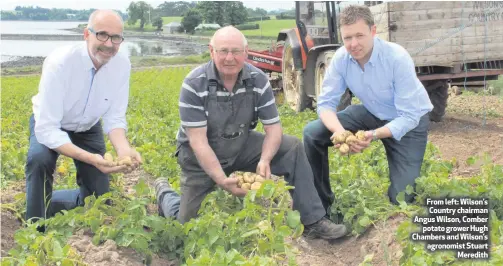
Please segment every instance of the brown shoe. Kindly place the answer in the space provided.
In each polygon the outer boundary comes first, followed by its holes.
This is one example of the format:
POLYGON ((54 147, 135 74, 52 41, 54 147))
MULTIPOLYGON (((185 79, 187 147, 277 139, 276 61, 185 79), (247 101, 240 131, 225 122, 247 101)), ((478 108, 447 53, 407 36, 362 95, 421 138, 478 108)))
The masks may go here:
POLYGON ((309 238, 321 238, 327 240, 332 240, 340 238, 345 236, 348 232, 348 231, 345 225, 332 223, 332 221, 324 217, 313 224, 304 226, 304 230, 303 235, 309 238))

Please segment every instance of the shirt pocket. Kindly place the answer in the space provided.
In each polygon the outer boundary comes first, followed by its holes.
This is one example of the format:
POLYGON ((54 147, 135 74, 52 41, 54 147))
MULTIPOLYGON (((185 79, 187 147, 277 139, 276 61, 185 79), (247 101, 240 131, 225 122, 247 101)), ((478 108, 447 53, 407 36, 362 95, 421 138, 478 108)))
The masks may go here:
POLYGON ((112 100, 110 98, 106 97, 100 97, 96 99, 96 109, 94 109, 94 112, 95 116, 99 117, 104 115, 111 111, 112 100))
POLYGON ((375 85, 376 91, 378 95, 378 97, 388 98, 392 98, 393 96, 394 91, 394 87, 392 82, 383 82, 375 85))

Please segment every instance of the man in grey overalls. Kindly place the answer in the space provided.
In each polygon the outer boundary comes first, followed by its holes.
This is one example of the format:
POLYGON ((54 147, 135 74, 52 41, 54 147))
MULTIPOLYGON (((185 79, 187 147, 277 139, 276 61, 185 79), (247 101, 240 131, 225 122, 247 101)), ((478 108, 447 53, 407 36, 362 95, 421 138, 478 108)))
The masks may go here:
POLYGON ((218 186, 236 196, 246 196, 246 191, 237 187, 237 178, 227 177, 234 171, 256 172, 267 178, 271 173, 285 178, 287 182, 295 187, 292 193, 293 208, 300 212, 302 222, 305 226, 304 233, 312 237, 327 239, 335 239, 346 235, 347 231, 344 225, 336 225, 326 218, 326 214, 313 182, 313 175, 302 144, 299 139, 283 134, 274 97, 267 75, 257 68, 245 62, 247 55, 247 42, 242 33, 230 25, 217 31, 210 42, 211 61, 193 70, 185 79, 182 85, 179 104, 181 124, 177 137, 178 147, 177 151, 178 161, 182 171, 181 184, 181 198, 170 188, 166 179, 161 178, 156 181, 156 190, 161 214, 166 217, 177 217, 180 222, 184 223, 195 217, 205 197, 218 186), (265 134, 254 131, 258 118, 263 123, 265 134))

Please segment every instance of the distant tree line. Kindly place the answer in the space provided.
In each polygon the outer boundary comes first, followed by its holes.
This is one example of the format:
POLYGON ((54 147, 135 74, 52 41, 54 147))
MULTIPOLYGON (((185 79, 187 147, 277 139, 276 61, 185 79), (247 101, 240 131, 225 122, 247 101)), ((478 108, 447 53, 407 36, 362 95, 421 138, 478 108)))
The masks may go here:
MULTIPOLYGON (((47 21, 87 21, 90 14, 96 9, 81 10, 67 9, 51 8, 53 9, 39 7, 39 6, 18 6, 12 11, 8 11, 2 10, 0 20, 24 20, 47 21)), ((127 18, 127 15, 117 10, 123 18, 127 18)))
MULTIPOLYGON (((181 30, 189 33, 193 33, 195 28, 202 23, 217 24, 221 26, 232 25, 240 29, 258 29, 259 25, 254 23, 252 24, 247 24, 245 23, 271 19, 269 15, 275 14, 279 14, 282 12, 271 13, 261 8, 246 8, 241 1, 202 1, 198 2, 191 2, 191 7, 187 6, 188 10, 183 14, 181 30)), ((290 14, 295 14, 295 10, 290 10, 290 14)), ((165 4, 170 4, 169 2, 165 2, 165 4)))
MULTIPOLYGON (((258 24, 252 23, 248 24, 246 23, 272 19, 270 15, 275 15, 281 19, 294 18, 295 13, 295 9, 286 10, 267 11, 261 8, 245 8, 242 1, 166 1, 156 7, 154 7, 144 1, 132 1, 127 8, 127 13, 123 13, 117 9, 117 11, 129 25, 136 25, 139 21, 139 27, 142 31, 145 26, 150 24, 158 30, 162 30, 163 24, 162 17, 182 17, 180 30, 178 31, 183 32, 193 33, 195 28, 201 23, 218 24, 221 26, 231 25, 238 26, 242 29, 254 29, 258 28, 258 24)), ((37 6, 17 6, 14 11, 1 11, 1 20, 27 20, 48 21, 52 20, 87 21, 89 16, 95 9, 82 10, 66 9, 60 9, 54 8, 50 9, 37 6)))

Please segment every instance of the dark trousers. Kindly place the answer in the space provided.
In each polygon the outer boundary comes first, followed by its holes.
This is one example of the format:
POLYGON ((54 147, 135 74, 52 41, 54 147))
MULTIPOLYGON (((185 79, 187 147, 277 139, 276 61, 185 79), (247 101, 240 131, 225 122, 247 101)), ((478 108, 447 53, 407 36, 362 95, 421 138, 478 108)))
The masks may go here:
MULTIPOLYGON (((386 151, 388 161, 390 178, 391 184, 388 189, 388 195, 392 203, 397 204, 396 197, 398 193, 405 190, 407 185, 412 185, 415 189, 415 179, 419 177, 427 142, 427 136, 429 124, 428 113, 420 119, 418 126, 403 136, 399 142, 392 138, 381 139, 386 151)), ((328 130, 320 119, 308 123, 304 129, 304 142, 306 153, 312 168, 314 176, 315 184, 324 207, 328 210, 335 198, 330 186, 328 156, 328 147, 333 145, 329 137, 333 134, 328 130)), ((371 130, 384 126, 389 121, 382 121, 373 115, 362 105, 352 105, 342 111, 337 113, 338 118, 344 128, 351 131, 364 130, 371 130)), ((413 195, 405 194, 405 201, 410 202, 414 199, 413 195)))
MULTIPOLYGON (((74 159, 77 172, 77 183, 80 189, 52 191, 53 185, 53 175, 59 154, 38 142, 34 132, 35 121, 33 115, 30 118, 30 142, 25 170, 26 178, 26 198, 27 204, 26 215, 26 219, 34 218, 33 221, 42 218, 48 218, 54 215, 61 210, 69 210, 84 204, 84 198, 94 193, 97 197, 109 191, 109 176, 103 173, 95 167, 86 163, 74 159)), ((71 132, 67 132, 73 144, 89 152, 104 155, 106 149, 101 125, 99 122, 87 131, 78 133, 71 132)))
MULTIPOLYGON (((281 144, 277 153, 271 162, 271 173, 280 176, 284 176, 285 181, 296 188, 291 193, 293 201, 293 209, 300 211, 301 223, 308 225, 318 221, 326 214, 319 197, 313 182, 313 175, 302 144, 299 139, 292 136, 283 135, 281 144)), ((174 194, 170 194, 170 196, 163 199, 162 206, 164 212, 173 215, 178 203, 180 207, 178 218, 182 224, 197 216, 198 211, 204 198, 215 189, 215 183, 204 171, 199 165, 195 157, 188 147, 181 149, 178 159, 182 169, 181 188, 181 198, 179 202, 174 194)), ((264 134, 252 131, 249 136, 244 149, 236 159, 232 165, 221 165, 227 175, 235 171, 256 172, 256 168, 261 156, 264 134)))

